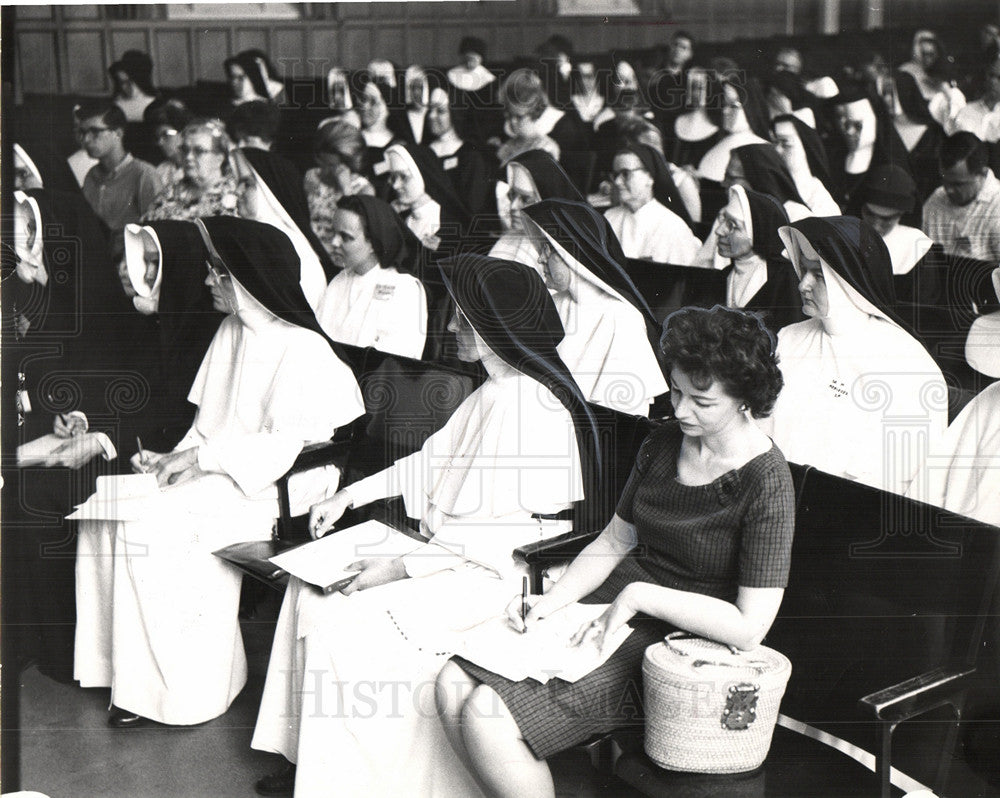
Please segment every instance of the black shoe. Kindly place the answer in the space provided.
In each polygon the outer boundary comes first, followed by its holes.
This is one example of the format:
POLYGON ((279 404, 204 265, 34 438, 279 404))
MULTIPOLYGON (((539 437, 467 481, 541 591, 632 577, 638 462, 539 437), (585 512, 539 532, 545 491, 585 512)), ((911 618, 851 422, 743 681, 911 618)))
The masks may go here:
POLYGON ((127 729, 135 728, 145 726, 151 722, 147 719, 137 714, 122 709, 116 706, 112 706, 108 718, 108 725, 114 728, 127 729))
POLYGON ((264 796, 293 796, 294 789, 296 766, 287 762, 281 770, 263 777, 255 783, 254 788, 257 794, 264 796))

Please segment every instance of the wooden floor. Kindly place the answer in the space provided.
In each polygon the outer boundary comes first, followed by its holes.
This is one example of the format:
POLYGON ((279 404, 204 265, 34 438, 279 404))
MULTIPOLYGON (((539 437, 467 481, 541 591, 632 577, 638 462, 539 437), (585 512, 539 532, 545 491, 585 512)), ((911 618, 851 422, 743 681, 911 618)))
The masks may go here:
MULTIPOLYGON (((250 667, 249 683, 226 715, 194 728, 154 726, 126 731, 111 729, 106 724, 109 691, 56 683, 31 667, 24 672, 21 683, 21 789, 38 791, 52 798, 240 798, 254 795, 253 781, 279 766, 279 758, 250 749, 250 744, 278 607, 278 593, 268 594, 255 620, 242 622, 250 667)), ((972 718, 963 744, 957 753, 943 798, 1000 798, 1000 721, 972 718)), ((576 751, 552 760, 559 798, 632 798, 641 794, 620 782, 601 787, 584 753, 576 751)), ((788 798, 802 798, 805 794, 844 798, 865 793, 844 782, 842 790, 787 793, 788 798)), ((920 756, 917 742, 908 753, 920 756)), ((768 788, 761 795, 778 795, 768 788)), ((334 785, 330 795, 339 798, 334 785)))

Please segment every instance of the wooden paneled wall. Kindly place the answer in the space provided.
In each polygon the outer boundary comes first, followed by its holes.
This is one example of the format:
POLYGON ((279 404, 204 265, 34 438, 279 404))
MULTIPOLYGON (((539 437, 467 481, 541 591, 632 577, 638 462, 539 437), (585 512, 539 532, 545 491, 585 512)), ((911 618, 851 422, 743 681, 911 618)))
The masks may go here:
POLYGON ((491 62, 506 61, 531 51, 553 32, 568 36, 579 52, 597 53, 620 48, 648 48, 666 41, 671 31, 683 27, 705 42, 820 32, 831 14, 842 30, 858 30, 874 25, 952 27, 965 21, 974 28, 989 18, 1000 19, 1000 0, 709 0, 636 0, 643 16, 600 19, 557 16, 557 0, 484 0, 477 2, 439 2, 333 3, 302 6, 304 19, 266 21, 259 18, 189 20, 169 19, 165 6, 17 6, 15 21, 15 92, 106 94, 111 90, 106 66, 128 49, 147 50, 154 60, 154 82, 167 88, 188 85, 199 79, 223 80, 222 61, 231 54, 254 46, 269 52, 287 76, 318 76, 334 65, 357 69, 378 55, 403 64, 447 65, 454 62, 457 44, 464 35, 476 35, 486 40, 491 62))
POLYGON ((128 49, 145 50, 153 57, 155 83, 167 87, 185 86, 199 79, 223 80, 222 61, 231 54, 255 46, 268 51, 287 76, 319 75, 334 65, 357 69, 378 55, 398 62, 446 65, 455 62, 458 42, 465 35, 477 35, 486 41, 491 62, 505 61, 530 52, 553 32, 568 36, 578 52, 601 52, 618 48, 647 48, 666 41, 671 31, 681 26, 705 41, 814 31, 821 0, 740 0, 735 13, 733 0, 641 0, 639 7, 650 13, 637 17, 603 19, 557 17, 555 0, 485 0, 481 2, 348 3, 331 4, 329 18, 294 20, 170 20, 161 12, 151 19, 111 19, 101 6, 22 6, 17 9, 15 28, 16 65, 15 86, 18 94, 43 92, 107 94, 111 89, 105 67, 128 49))

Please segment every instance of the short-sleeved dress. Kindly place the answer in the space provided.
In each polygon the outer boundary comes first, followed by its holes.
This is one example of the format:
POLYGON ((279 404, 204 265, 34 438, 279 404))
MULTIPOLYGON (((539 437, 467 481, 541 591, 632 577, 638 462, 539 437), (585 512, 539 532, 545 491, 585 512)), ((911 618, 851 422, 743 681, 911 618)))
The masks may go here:
MULTIPOLYGON (((677 463, 683 436, 676 422, 655 430, 642 445, 617 509, 618 516, 636 526, 638 545, 598 589, 583 599, 583 603, 609 603, 629 583, 643 581, 735 602, 739 586, 758 588, 783 588, 787 582, 794 525, 794 491, 787 463, 776 446, 706 485, 688 486, 677 481, 677 463)), ((646 648, 672 630, 667 623, 645 616, 637 616, 629 623, 635 630, 604 665, 573 684, 554 678, 544 685, 532 679, 513 682, 456 656, 455 661, 471 676, 494 689, 507 704, 533 754, 542 760, 602 732, 643 725, 642 657, 646 648)))

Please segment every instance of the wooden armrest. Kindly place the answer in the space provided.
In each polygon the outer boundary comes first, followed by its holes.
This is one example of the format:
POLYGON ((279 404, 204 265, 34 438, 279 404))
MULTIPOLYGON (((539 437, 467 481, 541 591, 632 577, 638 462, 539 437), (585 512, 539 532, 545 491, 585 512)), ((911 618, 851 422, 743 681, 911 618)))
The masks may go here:
POLYGON ((941 705, 957 692, 965 688, 970 678, 977 670, 972 666, 960 666, 953 668, 940 667, 863 697, 859 702, 861 706, 870 710, 881 720, 895 723, 917 716, 941 705))
POLYGON ((304 446, 285 476, 306 471, 329 464, 337 464, 349 454, 351 441, 334 439, 304 446))
POLYGON ((543 593, 543 569, 545 565, 572 559, 599 534, 592 532, 578 532, 572 531, 545 540, 532 543, 514 549, 513 555, 527 564, 531 591, 537 594, 543 593))
POLYGON ((595 532, 580 532, 572 531, 555 537, 521 546, 514 550, 514 554, 518 559, 522 560, 530 566, 546 562, 569 559, 577 554, 599 535, 595 532))

